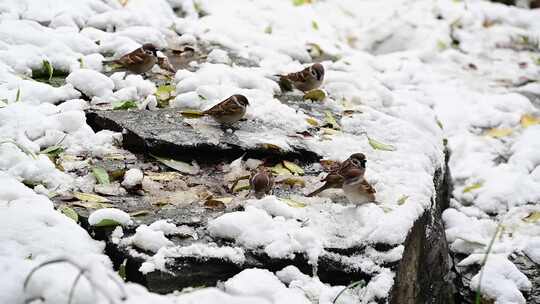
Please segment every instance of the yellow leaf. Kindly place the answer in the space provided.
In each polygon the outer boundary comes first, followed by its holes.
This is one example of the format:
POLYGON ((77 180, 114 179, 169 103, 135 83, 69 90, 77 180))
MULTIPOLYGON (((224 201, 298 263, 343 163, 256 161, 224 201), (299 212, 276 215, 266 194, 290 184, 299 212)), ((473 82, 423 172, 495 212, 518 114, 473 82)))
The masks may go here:
POLYGON ((234 197, 222 197, 218 198, 212 198, 206 201, 212 201, 210 200, 222 202, 224 204, 228 204, 232 202, 233 198, 234 197))
POLYGON ((376 140, 375 139, 368 136, 368 141, 370 145, 373 149, 387 151, 394 151, 397 149, 392 145, 383 143, 376 140))
POLYGON ((100 203, 109 202, 109 200, 108 199, 98 195, 86 193, 78 192, 73 192, 73 196, 78 199, 82 201, 94 203, 100 203))
POLYGON ((185 110, 180 112, 181 115, 187 118, 199 118, 205 115, 203 113, 202 111, 194 110, 185 110))
POLYGON ((168 167, 178 171, 182 173, 184 173, 192 175, 199 173, 200 169, 197 165, 193 165, 180 161, 172 159, 159 157, 151 154, 150 155, 163 164, 168 167))
POLYGON ((467 193, 480 188, 482 187, 483 183, 479 182, 480 183, 475 183, 471 185, 466 187, 463 189, 463 193, 467 193))
POLYGON ((278 164, 271 168, 271 171, 277 175, 286 175, 290 174, 290 171, 284 167, 282 163, 278 163, 278 164))
POLYGON ((83 208, 88 209, 98 209, 114 207, 112 206, 114 205, 107 203, 87 202, 83 201, 78 201, 80 202, 76 202, 70 203, 71 206, 83 208))
POLYGON ((323 101, 326 97, 327 95, 325 91, 321 89, 315 89, 305 93, 303 97, 304 100, 323 101))
POLYGON ((540 117, 536 117, 530 114, 525 114, 521 117, 520 122, 521 126, 524 128, 526 128, 532 125, 540 124, 540 117))
POLYGON ((538 223, 536 222, 540 221, 540 212, 538 211, 532 211, 527 217, 523 218, 524 221, 530 223, 538 223))
POLYGON ((296 208, 303 208, 307 206, 308 205, 304 203, 299 201, 294 200, 289 198, 290 199, 284 198, 280 198, 280 200, 281 200, 291 207, 296 208))
POLYGON ((297 177, 288 177, 279 181, 279 183, 285 184, 290 186, 293 187, 296 185, 298 185, 302 187, 305 187, 305 180, 304 182, 303 178, 297 177))
POLYGON ((331 112, 327 111, 325 111, 325 122, 329 125, 330 125, 332 129, 339 130, 341 129, 340 125, 338 123, 331 112))
POLYGON ((319 126, 319 121, 312 117, 307 117, 306 120, 310 125, 315 127, 319 126))
POLYGON ((280 149, 282 148, 274 144, 268 143, 264 143, 259 145, 264 149, 278 150, 282 150, 280 149))
POLYGON ((241 180, 238 180, 238 181, 234 186, 232 190, 234 192, 239 192, 241 191, 250 189, 249 181, 245 179, 241 180))
POLYGON ((284 160, 282 165, 292 173, 294 174, 302 175, 304 174, 304 170, 301 167, 294 163, 289 161, 284 160))
POLYGON ((505 137, 509 135, 513 132, 513 130, 509 128, 491 128, 493 129, 489 129, 485 134, 486 135, 495 138, 500 138, 505 137))
POLYGON ((321 130, 323 135, 335 135, 340 133, 340 131, 329 128, 322 128, 319 130, 321 130))
POLYGON ((129 212, 130 216, 134 217, 143 216, 148 214, 152 212, 151 210, 137 210, 139 211, 129 212))
POLYGON ((170 181, 181 178, 182 176, 180 173, 172 171, 170 172, 156 172, 146 171, 145 174, 145 178, 149 178, 150 180, 157 181, 170 181))

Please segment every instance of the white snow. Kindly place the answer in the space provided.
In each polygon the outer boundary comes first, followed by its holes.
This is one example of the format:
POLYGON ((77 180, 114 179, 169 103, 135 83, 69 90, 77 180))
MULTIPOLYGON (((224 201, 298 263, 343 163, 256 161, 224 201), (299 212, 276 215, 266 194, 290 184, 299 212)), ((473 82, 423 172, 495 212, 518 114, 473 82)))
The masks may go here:
POLYGON ((122 182, 122 186, 126 187, 127 188, 132 188, 136 186, 141 184, 143 179, 143 173, 140 169, 136 168, 132 168, 125 172, 124 179, 122 182))
POLYGON ((111 220, 121 225, 131 225, 132 221, 129 214, 119 209, 113 208, 102 208, 104 209, 99 209, 91 213, 87 220, 90 225, 95 225, 99 223, 104 220, 111 220))
MULTIPOLYGON (((358 246, 381 242, 397 246, 385 254, 367 249, 365 255, 348 258, 348 264, 374 276, 366 286, 344 294, 341 303, 366 303, 388 296, 395 274, 380 263, 399 261, 409 229, 431 204, 434 195, 433 174, 443 167, 443 137, 452 153, 449 164, 454 185, 450 207, 443 215, 450 250, 467 256, 459 265, 480 264, 497 227, 503 227, 483 268, 482 294, 498 303, 526 303, 523 293, 532 285, 508 257, 525 254, 537 263, 540 258, 538 220, 526 220, 540 211, 540 125, 523 126, 524 114, 539 118, 538 53, 510 49, 525 38, 534 42, 540 31, 538 12, 479 0, 363 1, 354 0, 322 1, 296 6, 290 1, 226 1, 132 0, 128 1, 68 0, 4 0, 0 5, 0 182, 0 272, 10 279, 0 290, 0 303, 23 303, 27 296, 44 296, 47 303, 67 303, 68 290, 64 284, 76 276, 76 270, 65 263, 37 273, 25 295, 20 287, 28 271, 42 261, 62 255, 77 257, 77 263, 88 268, 93 281, 103 283, 107 295, 118 297, 120 291, 107 279, 112 271, 101 244, 57 210, 45 195, 93 189, 93 177, 74 173, 90 164, 75 159, 77 155, 103 156, 117 151, 113 144, 121 135, 110 131, 95 132, 87 125, 83 109, 103 104, 109 107, 121 101, 134 100, 140 109, 157 109, 156 84, 140 76, 118 73, 108 76, 102 73, 104 57, 117 58, 148 42, 163 47, 203 41, 217 46, 194 71, 180 70, 175 74, 176 96, 170 105, 179 108, 206 109, 233 94, 245 94, 250 101, 245 121, 265 126, 265 131, 254 136, 240 129, 234 134, 247 145, 274 144, 285 150, 291 149, 290 135, 308 130, 307 113, 294 101, 283 103, 273 96, 280 92, 274 75, 296 71, 308 65, 320 51, 336 60, 323 60, 326 71, 323 88, 329 95, 322 104, 337 115, 350 110, 339 121, 342 130, 305 139, 306 146, 328 159, 343 160, 356 151, 368 155, 367 180, 377 189, 377 203, 356 207, 332 203, 327 196, 341 194, 331 190, 317 198, 294 197, 307 205, 298 209, 273 196, 245 202, 246 210, 226 214, 211 221, 208 231, 213 236, 232 240, 232 246, 202 245, 176 246, 167 238, 174 235, 198 237, 193 229, 162 221, 140 226, 132 237, 125 237, 118 226, 113 236, 118 243, 146 250, 142 271, 166 270, 167 259, 183 256, 223 258, 241 264, 245 258, 243 248, 262 248, 269 256, 282 258, 305 253, 313 265, 326 247, 358 246), (56 70, 70 74, 60 88, 28 78, 43 66, 45 60, 56 70), (41 151, 53 145, 65 147, 63 172, 41 151), (372 139, 395 146, 395 152, 373 149, 363 131, 372 139), (246 68, 232 63, 237 56, 258 65, 246 68), (171 7, 181 8, 186 17, 178 17, 171 7), (38 184, 33 191, 20 182, 38 184), (537 81, 517 88, 525 80, 537 81), (452 36, 461 42, 452 47, 452 36)), ((275 274, 261 269, 247 269, 225 282, 222 289, 210 288, 165 297, 152 294, 137 284, 124 284, 130 295, 127 303, 330 303, 342 287, 331 287, 290 267, 275 274)), ((88 283, 81 282, 74 301, 78 303, 107 303, 106 294, 93 295, 88 283)), ((127 225, 130 215, 114 209, 100 209, 90 216, 91 225, 109 217, 127 225)), ((221 133, 205 118, 191 121, 194 128, 218 141, 221 133)), ((123 185, 131 188, 143 181, 143 174, 138 168, 127 171, 123 185)), ((480 273, 474 276, 470 286, 473 291, 479 283, 480 273)))

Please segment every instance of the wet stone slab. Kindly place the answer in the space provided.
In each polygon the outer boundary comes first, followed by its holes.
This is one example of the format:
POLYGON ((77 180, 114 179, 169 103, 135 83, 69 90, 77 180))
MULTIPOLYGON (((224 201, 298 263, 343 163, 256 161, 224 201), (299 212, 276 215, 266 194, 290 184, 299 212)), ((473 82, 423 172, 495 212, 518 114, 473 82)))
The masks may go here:
POLYGON ((153 154, 161 156, 167 156, 186 161, 196 160, 202 162, 227 159, 231 160, 239 157, 245 153, 247 157, 262 158, 271 157, 285 159, 299 158, 311 162, 316 161, 322 157, 310 150, 300 139, 292 137, 288 134, 275 129, 272 130, 272 138, 268 140, 263 139, 261 135, 270 131, 260 123, 251 121, 240 121, 234 130, 225 130, 208 117, 197 119, 185 119, 177 109, 162 109, 154 111, 96 111, 87 113, 87 122, 95 130, 111 130, 123 133, 123 147, 135 153, 153 154), (285 147, 280 143, 286 143, 285 147))

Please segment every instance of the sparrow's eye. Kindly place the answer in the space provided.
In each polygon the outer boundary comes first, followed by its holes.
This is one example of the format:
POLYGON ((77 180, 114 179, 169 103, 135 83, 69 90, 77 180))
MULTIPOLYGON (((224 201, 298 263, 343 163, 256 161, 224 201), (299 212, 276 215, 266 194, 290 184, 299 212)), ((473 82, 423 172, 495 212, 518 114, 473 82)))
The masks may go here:
POLYGON ((318 75, 315 69, 311 69, 311 74, 316 78, 318 78, 318 75))

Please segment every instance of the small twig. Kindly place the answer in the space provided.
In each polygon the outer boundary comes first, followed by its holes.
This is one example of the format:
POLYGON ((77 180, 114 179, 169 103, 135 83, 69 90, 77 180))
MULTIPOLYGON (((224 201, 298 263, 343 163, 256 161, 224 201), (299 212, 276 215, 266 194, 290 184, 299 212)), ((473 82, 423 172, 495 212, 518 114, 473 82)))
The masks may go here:
POLYGON ((481 302, 481 284, 484 272, 484 268, 487 261, 489 255, 492 249, 492 247, 502 226, 501 222, 499 222, 496 228, 496 230, 489 244, 481 264, 481 268, 477 290, 476 288, 475 304, 480 304, 481 302))

